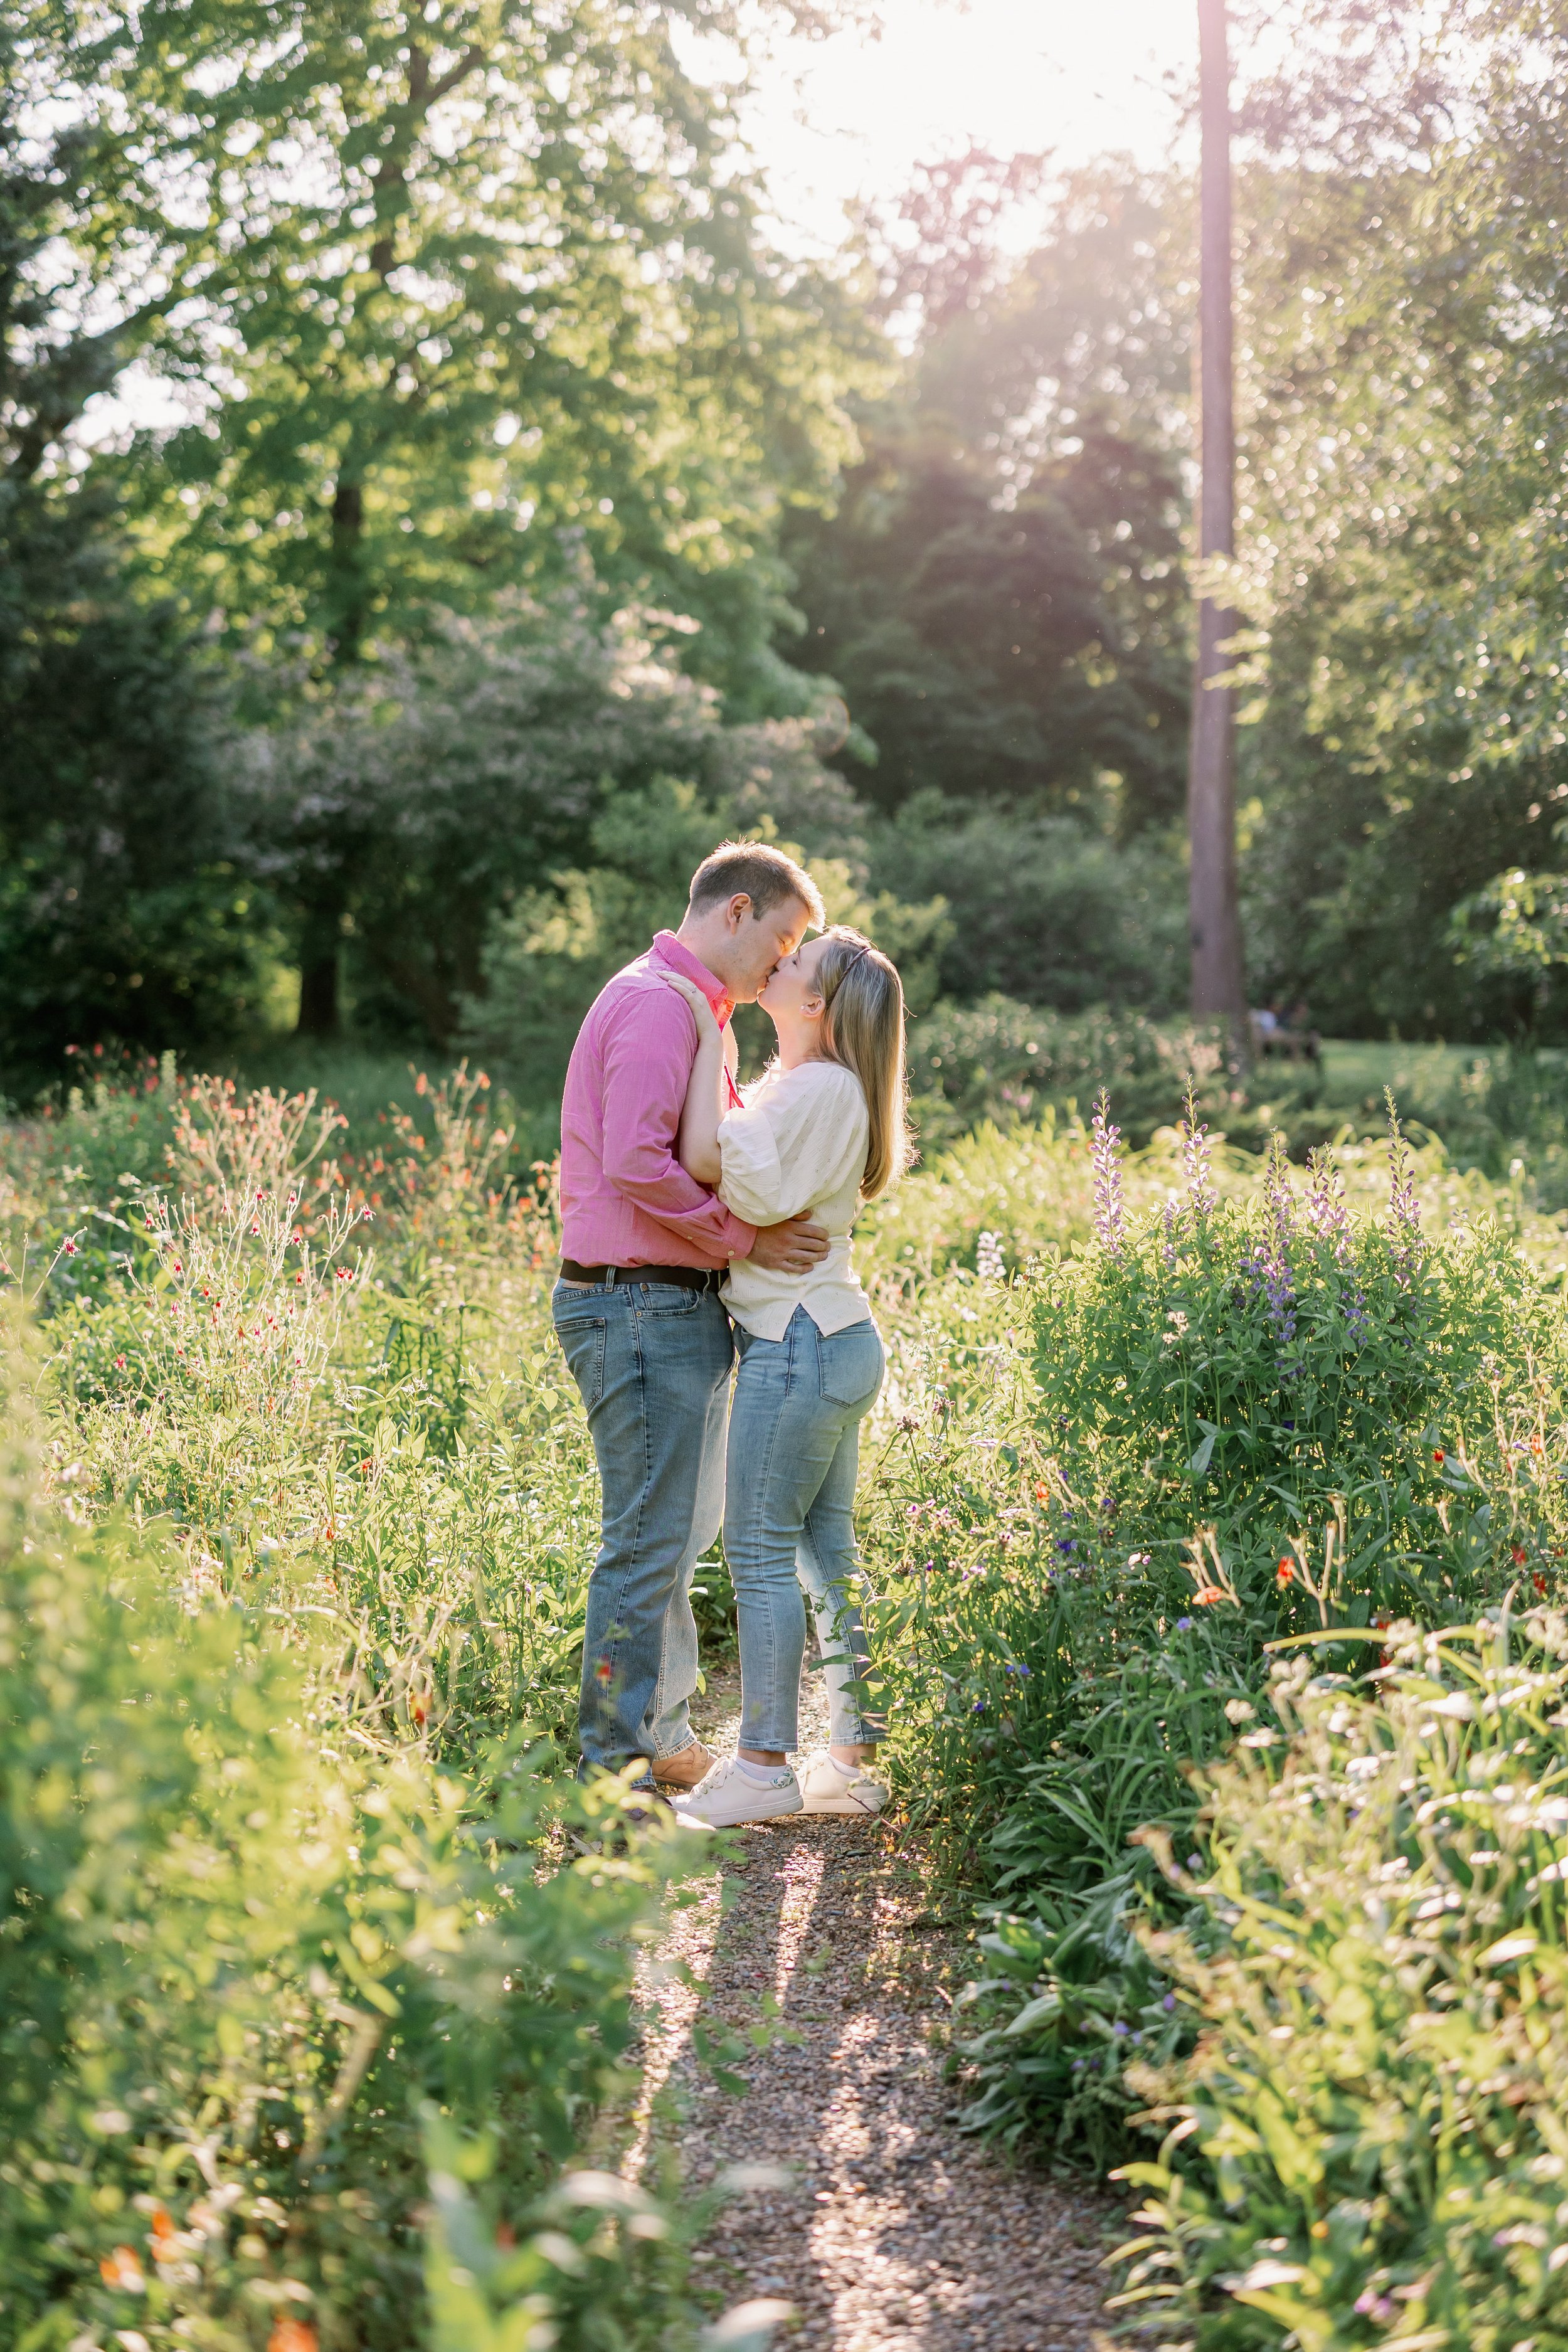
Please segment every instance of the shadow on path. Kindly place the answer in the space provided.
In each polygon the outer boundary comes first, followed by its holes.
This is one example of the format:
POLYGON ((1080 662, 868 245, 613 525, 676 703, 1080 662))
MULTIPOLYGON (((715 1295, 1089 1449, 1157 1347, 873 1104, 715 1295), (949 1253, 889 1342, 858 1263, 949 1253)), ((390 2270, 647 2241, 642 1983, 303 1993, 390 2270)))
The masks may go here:
MULTIPOLYGON (((739 1858, 725 1867, 723 1889, 679 1916, 648 1988, 650 2113, 646 2101, 633 2163, 643 2161, 649 2139, 678 2153, 685 2179, 703 2183, 728 2163, 769 2163, 788 2168, 789 2187, 746 2193, 730 2207, 699 2253, 696 2278, 725 2296, 780 2295, 795 2305, 800 2325, 780 2342, 830 2352, 1089 2352, 1099 2336, 1104 2231, 1118 2210, 1099 2194, 1011 2173, 963 2138, 949 2118, 954 2098, 929 2035, 944 1979, 963 1961, 957 1931, 929 1906, 942 1895, 879 1823, 798 1817, 741 1832, 739 1858), (750 2028, 771 1992, 798 2045, 775 2037, 736 2064, 751 2086, 743 2096, 724 2093, 695 2058, 689 2032, 700 2003, 704 2024, 750 2028), (700 1987, 680 1985, 668 1971, 682 1960, 700 1987)), ((710 1698, 709 1738, 732 1738, 718 1688, 710 1698)))

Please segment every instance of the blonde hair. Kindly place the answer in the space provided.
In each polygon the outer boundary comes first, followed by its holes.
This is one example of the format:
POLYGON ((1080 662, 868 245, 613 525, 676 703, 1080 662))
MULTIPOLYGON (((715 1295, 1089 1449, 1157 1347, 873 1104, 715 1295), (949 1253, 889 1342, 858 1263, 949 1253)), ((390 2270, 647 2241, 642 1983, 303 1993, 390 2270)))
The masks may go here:
POLYGON ((834 926, 825 932, 813 979, 824 1003, 820 1038, 822 1055, 851 1071, 860 1082, 869 1116, 869 1139, 861 1194, 868 1202, 888 1191, 904 1172, 911 1154, 906 1118, 905 1029, 902 986, 895 965, 863 936, 847 926, 834 926))

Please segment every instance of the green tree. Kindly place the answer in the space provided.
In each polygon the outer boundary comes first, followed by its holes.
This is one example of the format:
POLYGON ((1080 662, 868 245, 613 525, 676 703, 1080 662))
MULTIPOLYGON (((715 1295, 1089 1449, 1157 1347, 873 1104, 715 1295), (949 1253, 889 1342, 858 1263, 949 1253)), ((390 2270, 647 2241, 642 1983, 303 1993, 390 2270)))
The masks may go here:
POLYGON ((901 223, 880 224, 883 311, 916 321, 916 352, 897 390, 861 421, 867 453, 832 518, 798 513, 785 535, 806 626, 798 659, 833 677, 879 755, 865 789, 889 810, 918 791, 1070 809, 1129 832, 1173 818, 1182 803, 1188 688, 1178 445, 1184 337, 1163 257, 1171 237, 1154 186, 1115 165, 1073 177, 1054 193, 1045 242, 1020 265, 997 257, 994 220, 1038 179, 1035 158, 1006 167, 979 152, 928 171, 907 201, 901 223))
MULTIPOLYGON (((681 34, 742 35, 732 0, 582 0, 545 12, 514 0, 153 0, 134 12, 29 0, 13 14, 24 108, 52 194, 51 294, 33 323, 34 363, 11 397, 13 461, 36 470, 68 446, 88 401, 134 362, 187 404, 189 424, 140 438, 121 466, 155 569, 236 647, 343 674, 380 642, 416 635, 437 611, 479 612, 521 583, 564 586, 605 612, 630 599, 695 617, 688 665, 755 709, 809 699, 767 647, 777 588, 770 545, 781 503, 825 495, 849 437, 838 404, 849 311, 830 285, 771 252, 757 231, 758 194, 738 157, 731 90, 704 88, 680 62, 681 34)), ((330 854, 300 864, 294 908, 302 972, 301 1027, 331 1028, 345 898, 342 859, 330 854)))

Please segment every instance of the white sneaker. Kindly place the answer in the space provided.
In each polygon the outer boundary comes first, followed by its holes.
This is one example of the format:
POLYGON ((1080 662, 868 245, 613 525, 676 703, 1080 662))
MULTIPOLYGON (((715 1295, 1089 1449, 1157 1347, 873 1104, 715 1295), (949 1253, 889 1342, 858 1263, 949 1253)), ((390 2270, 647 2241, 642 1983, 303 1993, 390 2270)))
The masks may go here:
POLYGON ((683 1821, 716 1828, 765 1821, 799 1812, 802 1809, 802 1792, 794 1772, 787 1765, 769 1772, 761 1783, 739 1769, 739 1759, 730 1758, 718 1762, 697 1787, 675 1797, 675 1811, 683 1821))
POLYGON ((800 1769, 799 1779, 804 1811, 807 1813, 876 1816, 887 1802, 889 1793, 887 1786, 859 1765, 844 1766, 825 1750, 814 1753, 800 1769))

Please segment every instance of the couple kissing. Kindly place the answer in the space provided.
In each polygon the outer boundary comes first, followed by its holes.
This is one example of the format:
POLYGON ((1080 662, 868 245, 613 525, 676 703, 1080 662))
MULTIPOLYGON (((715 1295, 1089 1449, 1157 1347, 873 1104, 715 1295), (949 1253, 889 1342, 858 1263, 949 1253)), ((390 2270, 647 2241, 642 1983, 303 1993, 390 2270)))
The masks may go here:
POLYGON ((860 1427, 884 1377, 883 1345, 852 1264, 851 1232, 859 1206, 896 1182, 907 1161, 902 987, 894 965, 855 930, 826 924, 818 889, 795 861, 768 845, 723 844, 697 868, 683 920, 605 984, 581 1026, 564 1085, 561 1171, 563 1261, 552 1304, 556 1333, 585 1407, 602 1486, 602 1538, 588 1590, 580 1708, 582 1770, 615 1772, 694 1826, 721 1826, 798 1813, 875 1814, 887 1792, 869 1768, 882 1730, 865 1696, 868 1645, 854 1591, 860 1570, 852 1525, 860 1427), (737 1753, 717 1759, 696 1738, 688 1712, 699 1676, 691 1575, 721 1530, 737 1598, 742 1703, 737 1753), (830 1745, 792 1768, 809 1599, 827 1668, 830 1745), (759 1080, 739 1088, 732 1008, 754 1001, 774 1023, 778 1052, 759 1080))

